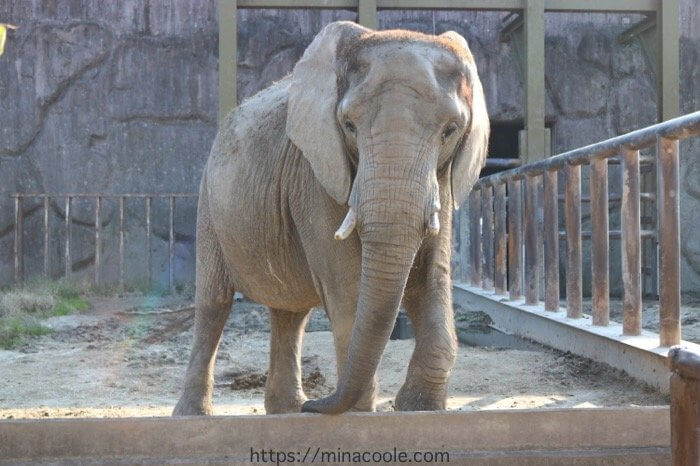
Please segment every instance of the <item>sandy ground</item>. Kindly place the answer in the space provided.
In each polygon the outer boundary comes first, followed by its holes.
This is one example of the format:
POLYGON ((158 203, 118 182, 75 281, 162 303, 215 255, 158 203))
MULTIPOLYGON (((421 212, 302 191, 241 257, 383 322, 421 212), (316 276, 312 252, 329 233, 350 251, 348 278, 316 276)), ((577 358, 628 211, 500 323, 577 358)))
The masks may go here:
MULTIPOLYGON (((29 340, 21 347, 11 351, 0 351, 0 418, 168 416, 177 399, 187 362, 192 335, 193 314, 188 302, 176 298, 164 299, 128 297, 92 300, 92 308, 82 314, 52 318, 47 323, 54 328, 54 333, 29 340)), ((650 405, 669 404, 666 397, 607 366, 535 345, 535 351, 461 346, 450 384, 448 406, 451 410, 650 405)), ((215 414, 263 414, 264 379, 268 355, 267 309, 254 303, 237 302, 223 337, 216 367, 214 402, 215 414)), ((304 342, 303 361, 306 393, 310 398, 329 394, 335 385, 335 357, 327 320, 320 311, 314 311, 304 342)), ((379 369, 380 410, 393 410, 393 399, 402 384, 413 347, 413 340, 389 341, 379 369)))

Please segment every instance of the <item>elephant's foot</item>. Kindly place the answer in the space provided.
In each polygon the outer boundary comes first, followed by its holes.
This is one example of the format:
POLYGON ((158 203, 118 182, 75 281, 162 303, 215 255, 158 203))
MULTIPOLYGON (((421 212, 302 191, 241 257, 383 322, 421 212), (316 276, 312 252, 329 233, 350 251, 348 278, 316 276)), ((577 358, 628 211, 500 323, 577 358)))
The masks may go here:
POLYGON ((172 416, 193 416, 212 415, 212 406, 211 401, 206 399, 205 397, 191 396, 185 393, 181 397, 173 411, 172 416))
POLYGON ((441 384, 440 388, 430 384, 418 382, 409 382, 407 381, 398 392, 395 402, 395 407, 397 411, 434 411, 446 409, 446 391, 445 384, 441 384))
POLYGON ((307 401, 307 398, 303 392, 303 391, 285 394, 277 393, 273 392, 268 389, 265 395, 265 409, 267 414, 299 413, 303 404, 307 401))

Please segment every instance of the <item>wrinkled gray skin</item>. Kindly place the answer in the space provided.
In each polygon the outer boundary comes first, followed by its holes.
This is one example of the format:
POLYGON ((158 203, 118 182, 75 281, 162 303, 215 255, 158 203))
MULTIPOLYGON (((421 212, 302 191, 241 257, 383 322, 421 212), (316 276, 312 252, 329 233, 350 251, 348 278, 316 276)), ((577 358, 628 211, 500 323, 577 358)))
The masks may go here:
POLYGON ((416 345, 404 384, 394 402, 398 410, 444 410, 447 383, 457 350, 452 311, 450 269, 452 208, 463 200, 473 185, 485 158, 489 127, 481 85, 466 41, 456 32, 433 36, 405 31, 375 32, 349 22, 335 22, 323 28, 290 75, 244 103, 226 118, 215 141, 202 178, 198 211, 195 337, 183 392, 173 415, 210 414, 215 354, 236 290, 271 309, 270 365, 264 404, 268 413, 299 412, 339 413, 349 410, 374 410, 377 390, 376 370, 402 301, 415 329, 416 345), (310 308, 323 304, 332 324, 339 374, 337 390, 326 398, 306 401, 301 382, 300 347, 310 308), (335 233, 351 210, 344 227, 335 233))

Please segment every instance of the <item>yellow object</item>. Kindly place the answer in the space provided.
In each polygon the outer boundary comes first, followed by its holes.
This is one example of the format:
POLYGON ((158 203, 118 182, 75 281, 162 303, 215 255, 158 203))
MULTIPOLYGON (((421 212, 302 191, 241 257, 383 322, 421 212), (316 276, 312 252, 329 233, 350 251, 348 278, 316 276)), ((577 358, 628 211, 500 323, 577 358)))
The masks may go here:
POLYGON ((0 57, 3 53, 6 40, 7 30, 6 26, 4 24, 0 24, 0 57))

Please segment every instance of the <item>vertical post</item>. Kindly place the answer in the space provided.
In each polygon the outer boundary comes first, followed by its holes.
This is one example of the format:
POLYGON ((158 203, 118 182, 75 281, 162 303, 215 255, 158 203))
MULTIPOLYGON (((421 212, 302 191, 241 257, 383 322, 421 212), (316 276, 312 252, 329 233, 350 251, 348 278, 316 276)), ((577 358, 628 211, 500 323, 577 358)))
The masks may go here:
POLYGON ((660 346, 670 346, 679 344, 681 339, 680 316, 680 246, 679 203, 679 166, 678 141, 659 137, 657 147, 657 236, 659 243, 659 262, 658 267, 659 289, 660 327, 660 346))
POLYGON ((566 173, 565 206, 566 239, 567 257, 566 283, 567 303, 567 317, 574 318, 580 318, 582 313, 582 262, 581 213, 581 168, 579 164, 574 166, 567 166, 566 173))
POLYGON ((536 205, 537 193, 537 178, 534 176, 526 176, 525 181, 525 195, 523 219, 524 223, 525 265, 525 296, 526 304, 537 304, 539 300, 539 261, 538 246, 537 223, 537 209, 536 205))
POLYGON ((71 225, 72 221, 71 216, 71 210, 72 198, 68 195, 65 200, 65 248, 64 253, 65 279, 70 280, 72 272, 71 240, 72 232, 71 225))
POLYGON ((695 465, 699 464, 700 456, 700 435, 700 407, 698 403, 700 396, 700 354, 676 346, 670 349, 668 356, 671 372, 670 386, 671 402, 670 418, 671 424, 671 444, 673 465, 678 466, 695 465))
POLYGON ((23 280, 24 271, 23 268, 23 204, 22 199, 18 194, 14 199, 15 216, 14 241, 14 267, 15 283, 20 284, 23 280))
POLYGON ((494 285, 496 294, 503 295, 506 293, 507 285, 507 268, 506 257, 507 251, 506 228, 506 187, 505 183, 500 183, 494 187, 495 194, 494 201, 494 212, 495 216, 494 220, 495 238, 495 270, 494 285))
POLYGON ((101 206, 102 202, 101 196, 97 195, 95 199, 95 262, 94 279, 95 285, 99 285, 100 281, 101 257, 101 206))
POLYGON ((679 91, 680 59, 680 48, 679 41, 680 37, 679 26, 680 17, 679 0, 659 0, 658 4, 657 17, 657 31, 656 35, 658 43, 657 49, 659 56, 655 62, 659 63, 657 77, 657 86, 659 99, 658 106, 659 121, 671 119, 680 115, 679 91))
POLYGON ((640 335, 642 328, 642 299, 641 276, 640 199, 639 151, 635 150, 624 149, 622 160, 622 192, 621 215, 622 256, 623 302, 623 335, 640 335))
POLYGON ((467 240, 469 233, 470 224, 469 223, 469 215, 467 215, 468 209, 462 208, 456 212, 458 220, 460 239, 460 280, 466 284, 469 280, 469 249, 467 245, 467 240))
POLYGON ((493 213, 493 190, 491 186, 483 186, 482 191, 482 249, 484 257, 484 261, 482 269, 481 286, 486 291, 493 291, 494 283, 494 251, 493 238, 494 234, 493 213))
POLYGON ((359 0, 358 11, 358 23, 361 25, 371 29, 377 29, 377 0, 359 0))
POLYGON ((146 263, 147 281, 147 285, 150 289, 152 280, 151 269, 151 215, 152 199, 149 195, 145 198, 146 216, 146 263))
POLYGON ((525 123, 527 135, 526 148, 526 162, 530 162, 546 156, 544 107, 545 99, 545 26, 544 22, 545 10, 544 6, 545 0, 527 0, 524 4, 525 60, 526 72, 525 76, 526 106, 526 118, 525 123))
POLYGON ((224 118, 237 104, 237 0, 218 0, 219 38, 219 69, 218 73, 219 81, 219 110, 218 119, 220 125, 224 118))
POLYGON ((119 286, 122 291, 125 285, 124 280, 124 254, 125 226, 125 200, 124 196, 120 196, 119 201, 119 286))
POLYGON ((470 253, 470 282, 472 286, 480 286, 481 268, 481 231, 480 227, 481 221, 481 197, 480 190, 474 188, 469 195, 469 218, 470 226, 469 231, 470 253))
POLYGON ((592 284, 592 324, 599 326, 607 326, 609 322, 609 231, 608 208, 608 163, 606 158, 596 158, 591 161, 590 194, 590 201, 592 258, 591 262, 592 284))
POLYGON ((174 288, 174 250, 175 246, 174 225, 175 196, 170 196, 169 201, 169 290, 172 292, 174 288))
POLYGON ((48 195, 44 197, 43 208, 44 245, 43 269, 44 277, 49 278, 49 214, 49 209, 50 199, 48 195))
POLYGON ((522 235, 522 217, 521 182, 518 180, 508 180, 508 187, 508 261, 509 299, 514 300, 519 299, 522 295, 522 278, 521 265, 522 235))
POLYGON ((550 311, 557 311, 559 308, 559 227, 558 204, 558 170, 545 170, 544 175, 543 202, 544 238, 545 286, 545 310, 550 311))

